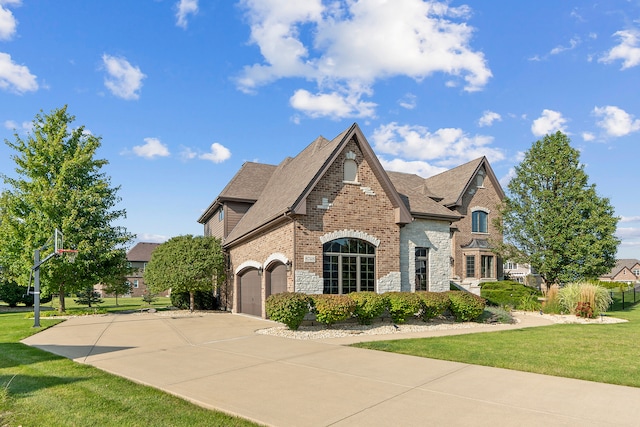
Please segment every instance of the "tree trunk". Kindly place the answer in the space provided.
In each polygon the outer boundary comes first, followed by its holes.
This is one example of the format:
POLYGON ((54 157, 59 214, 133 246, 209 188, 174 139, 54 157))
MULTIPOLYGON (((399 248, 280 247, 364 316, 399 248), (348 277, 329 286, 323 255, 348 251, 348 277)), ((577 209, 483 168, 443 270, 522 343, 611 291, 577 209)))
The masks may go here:
POLYGON ((65 297, 64 284, 60 284, 59 287, 59 307, 58 312, 62 313, 66 312, 65 299, 65 297))
POLYGON ((190 300, 190 310, 193 314, 195 302, 194 293, 195 292, 191 291, 189 292, 190 300))

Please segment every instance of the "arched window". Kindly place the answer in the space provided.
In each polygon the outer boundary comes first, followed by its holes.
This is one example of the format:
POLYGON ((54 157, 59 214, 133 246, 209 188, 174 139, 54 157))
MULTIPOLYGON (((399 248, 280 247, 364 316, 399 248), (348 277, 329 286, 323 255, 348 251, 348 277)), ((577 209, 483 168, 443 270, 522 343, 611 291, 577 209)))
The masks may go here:
POLYGON ((483 233, 488 233, 488 213, 484 211, 479 210, 472 212, 472 232, 483 233))
POLYGON ((343 170, 344 176, 343 180, 349 182, 357 182, 357 164, 355 160, 351 159, 345 159, 343 166, 343 170))
POLYGON ((375 246, 363 240, 352 238, 340 238, 323 244, 323 279, 324 283, 323 294, 345 294, 353 292, 370 291, 375 291, 375 246))

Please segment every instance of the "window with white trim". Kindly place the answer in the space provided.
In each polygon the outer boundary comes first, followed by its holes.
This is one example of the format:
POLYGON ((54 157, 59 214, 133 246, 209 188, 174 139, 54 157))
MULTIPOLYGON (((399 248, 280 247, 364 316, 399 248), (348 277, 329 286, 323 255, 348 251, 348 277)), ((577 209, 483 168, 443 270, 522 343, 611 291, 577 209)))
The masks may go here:
POLYGON ((469 255, 467 256, 466 257, 466 277, 475 277, 475 256, 469 255))

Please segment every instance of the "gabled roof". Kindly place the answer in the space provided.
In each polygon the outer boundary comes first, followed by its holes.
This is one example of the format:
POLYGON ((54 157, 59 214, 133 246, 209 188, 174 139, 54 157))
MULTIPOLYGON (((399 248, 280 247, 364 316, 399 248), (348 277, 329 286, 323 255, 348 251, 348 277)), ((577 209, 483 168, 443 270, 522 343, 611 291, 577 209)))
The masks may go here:
POLYGON ((460 219, 460 215, 448 209, 441 204, 437 202, 438 198, 427 187, 425 179, 415 174, 387 171, 389 177, 411 213, 417 217, 454 220, 460 219))
POLYGON ((627 270, 631 271, 635 265, 640 264, 640 260, 634 259, 617 259, 615 265, 610 272, 601 277, 615 277, 626 268, 627 270))
POLYGON ((146 262, 150 261, 152 253, 160 243, 138 242, 132 249, 127 252, 127 260, 130 262, 146 262))
POLYGON ((281 218, 286 214, 299 213, 305 213, 306 207, 306 198, 331 166, 346 144, 352 139, 358 144, 366 160, 370 164, 374 174, 381 184, 396 210, 396 223, 407 223, 411 221, 411 216, 400 196, 396 191, 388 176, 383 169, 357 124, 354 123, 350 128, 344 131, 332 140, 328 140, 320 136, 295 157, 285 159, 273 172, 256 202, 243 217, 227 237, 225 246, 230 244, 252 232, 281 218))
POLYGON ((442 198, 441 203, 448 207, 458 206, 462 204, 462 199, 466 191, 472 183, 478 171, 484 166, 488 178, 493 180, 500 199, 504 198, 504 193, 487 159, 484 156, 426 179, 426 183, 428 187, 433 193, 442 198))
POLYGON ((273 165, 264 164, 252 162, 245 162, 237 173, 225 187, 218 196, 205 211, 198 220, 199 223, 205 223, 215 212, 224 201, 244 201, 253 203, 257 200, 264 189, 271 176, 277 167, 273 165))

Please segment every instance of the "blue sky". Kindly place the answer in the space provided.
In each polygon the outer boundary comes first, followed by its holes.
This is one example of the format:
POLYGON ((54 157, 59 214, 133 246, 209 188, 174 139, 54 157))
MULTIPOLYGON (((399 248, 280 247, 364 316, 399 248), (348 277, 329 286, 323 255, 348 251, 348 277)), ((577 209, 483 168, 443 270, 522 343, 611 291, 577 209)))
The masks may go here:
MULTIPOLYGON (((534 2, 499 1, 345 0, 241 0, 111 0, 107 3, 81 0, 0 0, 0 138, 12 140, 15 131, 24 138, 35 115, 67 104, 77 123, 103 139, 99 156, 110 161, 105 171, 118 191, 128 218, 121 223, 141 241, 160 241, 179 234, 202 234, 197 219, 246 160, 277 164, 286 156, 294 156, 320 134, 330 139, 357 121, 386 168, 429 176, 486 154, 505 188, 513 169, 534 141, 558 129, 568 134, 600 196, 608 197, 621 219, 617 234, 622 241, 618 258, 640 258, 640 204, 635 198, 640 128, 640 1, 601 1, 541 0, 534 2)), ((0 172, 12 174, 13 166, 7 145, 0 145, 0 172)))

